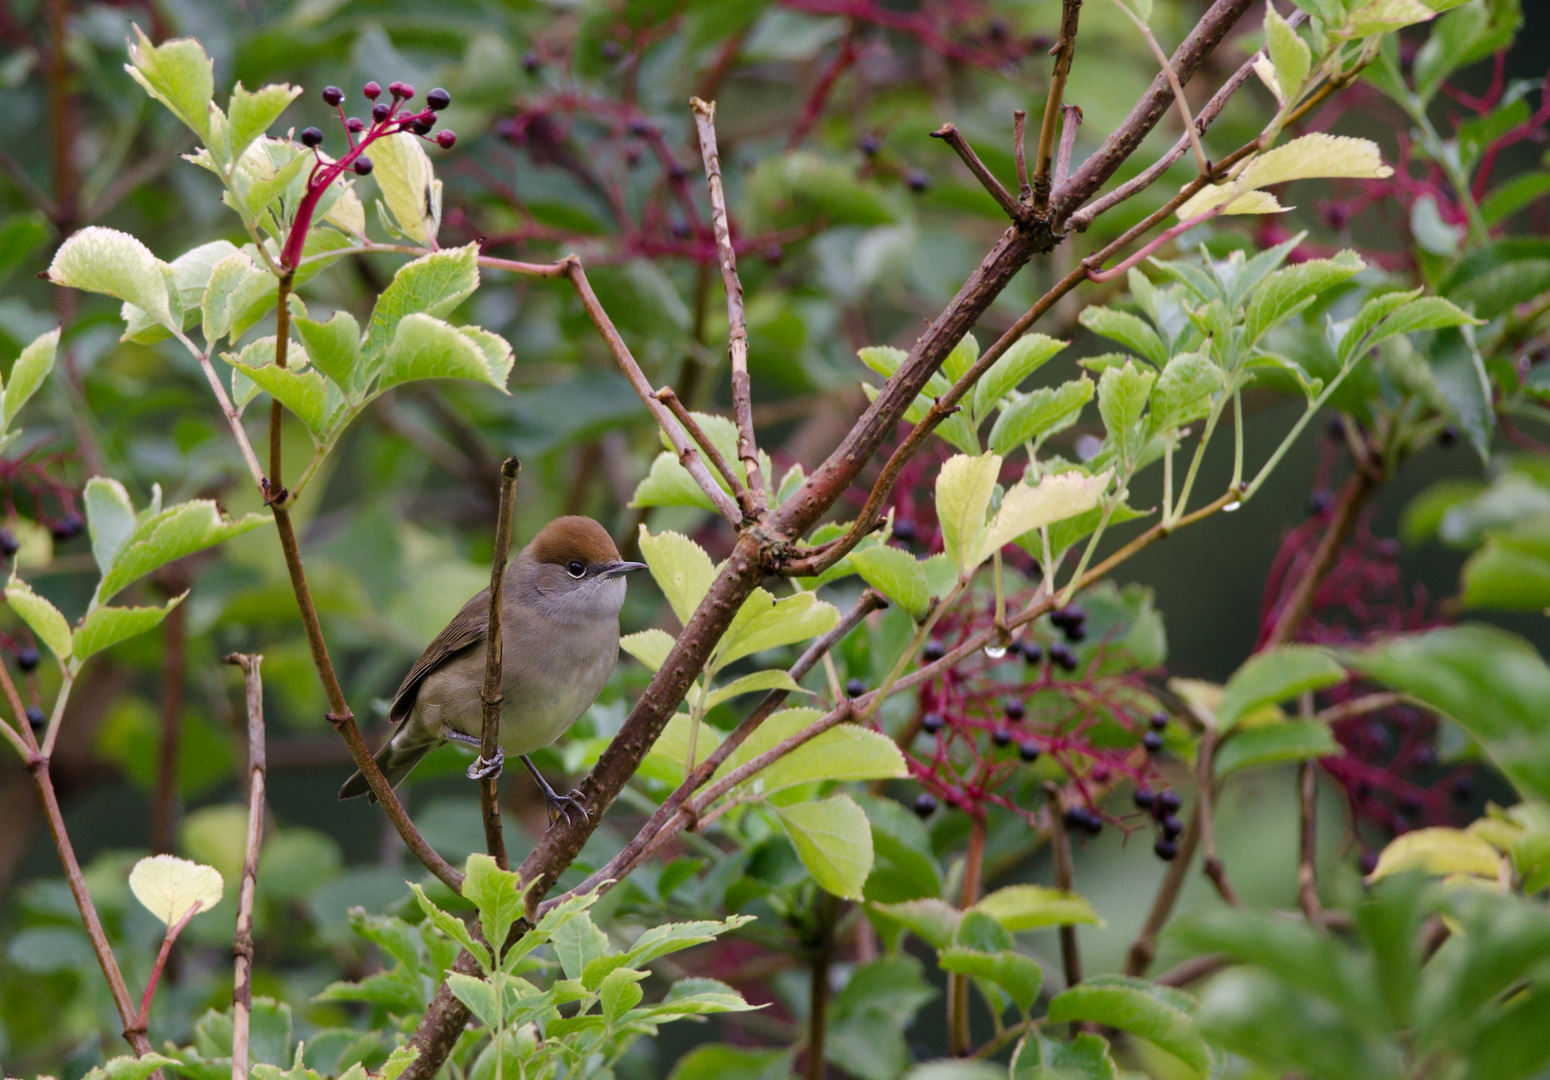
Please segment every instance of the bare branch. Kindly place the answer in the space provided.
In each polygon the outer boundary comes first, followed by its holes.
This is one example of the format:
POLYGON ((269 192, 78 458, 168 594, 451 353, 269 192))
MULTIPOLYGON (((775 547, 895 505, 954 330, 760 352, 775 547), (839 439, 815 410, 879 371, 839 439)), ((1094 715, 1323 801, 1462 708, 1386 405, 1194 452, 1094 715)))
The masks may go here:
POLYGON ((1031 198, 1032 190, 1026 161, 1026 110, 1019 109, 1014 111, 1014 151, 1015 169, 1019 185, 1019 201, 1025 201, 1031 198))
POLYGON ((1063 96, 1073 59, 1082 0, 1062 0, 1062 20, 1058 38, 1051 52, 1055 57, 1049 94, 1046 101, 1032 182, 1033 210, 1041 215, 1048 213, 1051 188, 1051 165, 1056 143, 1056 129, 1061 116, 1063 96))
POLYGON ((989 194, 1014 222, 1023 220, 1029 211, 1007 192, 1000 182, 988 169, 969 145, 955 125, 948 123, 931 133, 932 137, 942 139, 955 151, 989 194))
POLYGON ((1299 906, 1308 920, 1315 926, 1323 926, 1323 913, 1318 894, 1316 859, 1317 841, 1316 822, 1317 766, 1314 761, 1305 761, 1300 764, 1298 777, 1299 805, 1299 850, 1298 883, 1299 906))
POLYGON ((1197 750, 1196 774, 1197 796, 1196 818, 1199 824, 1200 844, 1203 855, 1203 871, 1213 883, 1222 899, 1231 907, 1241 906, 1241 902, 1232 888, 1226 876, 1225 869, 1216 851, 1214 839, 1213 805, 1214 783, 1212 775, 1216 745, 1216 734, 1208 729, 1202 733, 1197 750))
POLYGON ((485 675, 481 694, 482 714, 480 757, 469 769, 469 777, 479 777, 482 815, 488 853, 502 870, 509 868, 503 835, 498 789, 499 769, 493 767, 500 753, 499 730, 501 708, 503 703, 502 662, 502 612, 504 596, 504 577, 509 553, 515 484, 521 472, 521 463, 516 457, 506 458, 500 470, 501 482, 493 556, 485 648, 485 675))
POLYGON ((1065 103, 1062 107, 1062 119, 1061 136, 1055 164, 1054 181, 1056 186, 1063 184, 1068 176, 1076 138, 1083 118, 1082 110, 1077 106, 1065 103))
MULTIPOLYGON (((1061 788, 1052 782, 1046 782, 1045 787, 1050 821, 1049 832, 1054 869, 1054 881, 1057 888, 1069 892, 1074 890, 1074 869, 1071 845, 1065 822, 1066 805, 1061 788)), ((1064 974, 1067 987, 1073 986, 1082 981, 1082 968, 1078 941, 1075 926, 1061 925, 1059 934, 1064 974)))
POLYGON ((670 411, 659 399, 592 289, 578 258, 571 256, 564 260, 565 275, 571 282, 586 312, 639 397, 664 431, 683 465, 719 512, 735 527, 741 526, 743 516, 735 502, 710 475, 696 449, 674 420, 670 411))
POLYGON ((726 480, 745 516, 754 516, 756 509, 750 494, 722 454, 682 402, 674 388, 664 387, 656 391, 655 397, 666 405, 684 429, 704 453, 718 473, 726 480))
POLYGON ((227 662, 240 667, 244 671, 248 738, 249 808, 245 855, 238 897, 238 907, 233 945, 234 967, 232 1068, 233 1080, 247 1080, 254 949, 252 926, 256 879, 263 829, 267 764, 265 723, 262 704, 261 655, 233 653, 226 657, 227 662))
POLYGON ((746 484, 758 510, 768 509, 768 502, 753 429, 750 379, 748 371, 748 341, 741 283, 736 270, 736 262, 723 188, 714 122, 715 105, 694 97, 692 104, 712 208, 713 225, 728 310, 731 387, 734 417, 738 433, 738 454, 746 472, 746 484))

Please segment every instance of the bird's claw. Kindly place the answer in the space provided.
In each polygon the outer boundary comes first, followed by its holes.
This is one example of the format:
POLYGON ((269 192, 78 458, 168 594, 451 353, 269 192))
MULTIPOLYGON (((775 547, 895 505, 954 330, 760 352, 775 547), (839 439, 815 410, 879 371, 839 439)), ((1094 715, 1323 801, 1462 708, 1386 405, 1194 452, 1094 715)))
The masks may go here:
POLYGON ((469 779, 478 780, 494 779, 500 777, 503 771, 505 756, 504 750, 497 746, 494 761, 487 760, 481 755, 466 769, 466 774, 469 779))
POLYGON ((579 790, 574 790, 567 795, 559 795, 552 792, 546 793, 545 801, 551 827, 563 818, 568 826, 573 824, 572 814, 578 814, 583 821, 588 820, 590 815, 583 802, 579 790))

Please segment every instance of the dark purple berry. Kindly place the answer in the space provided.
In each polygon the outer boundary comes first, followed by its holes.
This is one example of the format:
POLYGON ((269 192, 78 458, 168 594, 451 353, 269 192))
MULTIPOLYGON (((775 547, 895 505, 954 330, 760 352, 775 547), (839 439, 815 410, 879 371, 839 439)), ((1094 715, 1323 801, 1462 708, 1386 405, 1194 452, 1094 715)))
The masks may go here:
POLYGON ((20 547, 20 543, 10 528, 0 527, 0 554, 8 558, 15 555, 20 547))
POLYGON ((1438 445, 1444 447, 1451 447, 1456 443, 1459 437, 1459 428, 1455 425, 1449 424, 1438 434, 1438 445))
POLYGON ((31 646, 23 645, 17 649, 15 656, 18 667, 24 672, 30 672, 37 668, 40 662, 40 655, 37 649, 31 646))
POLYGON ((33 704, 27 706, 25 712, 28 723, 35 732, 42 731, 47 723, 47 717, 40 706, 33 704))
POLYGON ((356 158, 353 164, 353 168, 355 173, 360 176, 365 176, 370 174, 373 169, 373 164, 370 158, 363 155, 356 158))
POLYGON ((1068 828, 1074 830, 1084 828, 1087 812, 1085 808, 1078 806, 1073 806, 1066 809, 1064 813, 1064 822, 1068 828))
POLYGON ((858 697, 867 692, 867 687, 865 682, 858 678, 850 678, 845 685, 845 693, 847 697, 852 698, 858 697))
POLYGON ((862 154, 868 157, 873 157, 879 152, 881 145, 880 141, 876 135, 869 134, 862 137, 858 144, 858 148, 862 154))
POLYGON ((1337 415, 1330 418, 1327 423, 1326 432, 1329 439, 1336 442, 1342 441, 1345 437, 1345 428, 1341 417, 1337 415))
POLYGON ((1051 662, 1057 665, 1067 672, 1075 671, 1078 666, 1078 657, 1065 642, 1054 642, 1049 646, 1048 651, 1051 662))
POLYGON ((1163 748, 1164 742, 1162 737, 1158 732, 1152 731, 1148 731, 1143 735, 1142 743, 1146 750, 1151 754, 1159 753, 1163 748))
POLYGON ((1052 612, 1049 617, 1052 624, 1063 629, 1086 622, 1087 614, 1083 608, 1074 604, 1063 607, 1052 612))
POLYGON ((1101 784, 1107 783, 1110 779, 1112 774, 1108 765, 1099 761, 1091 769, 1089 774, 1091 779, 1096 783, 1101 784))
POLYGON ((379 122, 385 121, 392 115, 393 109, 391 104, 387 102, 377 102, 372 108, 371 114, 374 121, 379 122))
POLYGON ((349 117, 346 122, 346 127, 349 132, 356 135, 365 129, 365 125, 364 121, 357 117, 349 117))
POLYGON ((1175 813, 1182 807, 1182 801, 1177 792, 1170 789, 1165 789, 1156 795, 1156 805, 1166 813, 1175 813))
POLYGON ((895 521, 892 532, 895 539, 902 543, 909 544, 915 542, 918 536, 918 532, 914 522, 905 519, 895 521))
POLYGON ((1037 663, 1043 658, 1043 648, 1037 641, 1029 640, 1022 643, 1021 651, 1026 662, 1031 663, 1037 663))
POLYGON ((1310 494, 1308 501, 1308 508, 1310 515, 1316 516, 1322 513, 1328 508, 1330 499, 1328 492, 1315 491, 1310 494))
POLYGON ((621 48, 617 42, 611 41, 606 41, 601 47, 600 53, 605 60, 612 61, 618 59, 621 54, 621 48))
POLYGON ((1004 700, 1003 706, 1006 717, 1012 721, 1022 720, 1025 715, 1025 706, 1023 701, 1016 697, 1009 697, 1004 700))
POLYGON ((333 86, 327 86, 322 90, 321 95, 326 104, 332 107, 336 107, 342 104, 345 97, 344 92, 339 87, 333 86))
POLYGON ((1154 844, 1154 853, 1161 860, 1170 862, 1179 854, 1175 841, 1159 837, 1154 844))
POLYGON ((456 143, 457 137, 453 131, 444 129, 437 134, 435 142, 443 149, 451 149, 456 143))
POLYGON ((1460 802, 1465 802, 1474 796, 1475 784, 1473 778, 1468 775, 1462 775, 1453 783, 1451 794, 1453 799, 1460 802))
POLYGON ((445 89, 437 87, 431 90, 426 97, 426 103, 429 108, 438 112, 450 107, 450 95, 445 89))
POLYGON ((1177 838, 1182 832, 1184 828, 1182 821, 1175 814, 1169 814, 1163 817, 1160 824, 1164 837, 1171 840, 1177 838))
POLYGON ((999 727, 992 732, 992 741, 996 747, 1006 747, 1013 741, 1011 733, 1008 729, 999 727))
POLYGON ((1103 825, 1102 818, 1096 813, 1090 810, 1085 812, 1082 827, 1090 836, 1096 836, 1102 831, 1103 825))
POLYGON ((1400 800, 1399 808, 1401 814, 1408 818, 1415 818, 1419 816, 1423 808, 1422 804, 1418 799, 1413 796, 1406 796, 1400 800))
POLYGON ((432 129, 432 124, 429 120, 417 119, 409 122, 409 130, 414 134, 423 136, 428 134, 432 129))
POLYGON ((928 189, 931 182, 929 175, 921 169, 910 169, 906 176, 906 184, 910 190, 919 193, 928 189))
POLYGON ((1364 876, 1369 875, 1376 870, 1378 862, 1378 857, 1376 853, 1369 851, 1362 853, 1359 859, 1359 867, 1360 871, 1364 876))
POLYGON ((313 148, 321 145, 324 137, 322 130, 316 127, 309 127, 300 132, 300 141, 305 147, 313 148))
POLYGON ((71 512, 49 526, 51 534, 56 541, 67 541, 79 535, 84 531, 85 525, 84 520, 77 514, 71 512))
POLYGON ((1037 742, 1033 740, 1026 740, 1019 745, 1019 756, 1025 762, 1031 763, 1037 760, 1041 754, 1041 748, 1037 742))
POLYGON ((1165 712, 1159 711, 1153 713, 1149 718, 1149 724, 1155 730, 1161 732, 1167 728, 1169 721, 1169 715, 1165 712))
POLYGON ((1144 810, 1149 810, 1155 805, 1156 795, 1148 786, 1142 785, 1136 788, 1133 794, 1133 801, 1137 808, 1144 810))
POLYGON ((1422 769, 1429 769, 1438 764, 1435 749, 1428 745, 1423 745, 1416 748, 1413 755, 1413 762, 1416 767, 1422 769))
POLYGON ((1080 642, 1086 638, 1087 631, 1085 622, 1076 622, 1065 627, 1064 632, 1068 641, 1073 642, 1080 642))
POLYGON ((652 125, 645 118, 637 117, 631 120, 627 126, 627 131, 629 135, 638 138, 643 138, 649 136, 652 132, 652 125))
POLYGON ((945 645, 938 639, 933 638, 928 641, 922 651, 922 658, 928 662, 935 662, 945 656, 946 650, 945 645))
POLYGON ((412 85, 399 81, 395 81, 389 85, 388 90, 393 97, 404 100, 412 99, 415 95, 415 90, 412 85))
POLYGON ((364 85, 362 93, 368 100, 375 100, 381 93, 381 88, 379 84, 373 80, 364 85))
POLYGON ((922 730, 930 734, 935 734, 943 729, 946 720, 941 712, 928 712, 922 717, 921 724, 922 730))
POLYGON ((531 75, 537 71, 541 65, 541 60, 537 53, 530 51, 524 55, 522 63, 525 72, 531 75))
POLYGON ((934 813, 939 805, 937 800, 930 792, 921 792, 915 798, 913 808, 915 813, 922 818, 928 817, 934 813))

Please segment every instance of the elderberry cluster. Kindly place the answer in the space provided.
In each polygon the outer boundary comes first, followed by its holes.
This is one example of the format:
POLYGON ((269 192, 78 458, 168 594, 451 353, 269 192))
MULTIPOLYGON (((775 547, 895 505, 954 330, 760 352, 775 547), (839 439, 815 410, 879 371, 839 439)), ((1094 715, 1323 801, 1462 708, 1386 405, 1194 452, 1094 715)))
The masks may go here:
POLYGON ((1145 784, 1137 786, 1133 794, 1133 800, 1137 808, 1150 815, 1158 827, 1159 834, 1153 846, 1154 853, 1163 861, 1170 861, 1178 855, 1177 840, 1185 827, 1177 815, 1182 803, 1177 793, 1169 788, 1157 792, 1145 784))

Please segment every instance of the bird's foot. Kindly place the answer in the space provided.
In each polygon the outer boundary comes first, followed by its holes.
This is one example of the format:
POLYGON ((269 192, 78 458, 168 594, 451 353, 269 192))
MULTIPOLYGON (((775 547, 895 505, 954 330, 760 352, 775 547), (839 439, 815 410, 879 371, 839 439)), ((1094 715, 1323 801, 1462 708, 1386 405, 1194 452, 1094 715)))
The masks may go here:
POLYGON ((496 779, 502 775, 505 758, 505 751, 497 745, 494 761, 487 760, 481 755, 466 769, 466 774, 469 779, 478 780, 496 779))
POLYGON ((556 825, 562 817, 568 826, 573 825, 573 814, 583 821, 588 820, 590 815, 583 801, 579 790, 572 790, 568 795, 559 795, 551 790, 545 791, 545 802, 551 826, 556 825))

